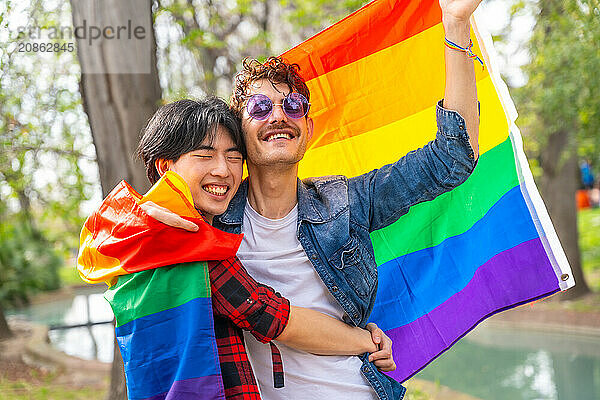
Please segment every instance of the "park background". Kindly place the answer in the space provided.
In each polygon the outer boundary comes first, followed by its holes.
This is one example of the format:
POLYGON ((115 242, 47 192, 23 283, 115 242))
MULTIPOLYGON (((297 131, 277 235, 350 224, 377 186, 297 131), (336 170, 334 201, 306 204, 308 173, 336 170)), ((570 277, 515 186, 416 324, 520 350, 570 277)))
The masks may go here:
MULTIPOLYGON (((148 187, 142 165, 132 159, 140 128, 160 104, 185 97, 199 98, 210 92, 227 99, 233 75, 245 56, 262 58, 270 54, 279 54, 367 3, 359 0, 308 0, 292 2, 285 0, 176 0, 146 1, 148 7, 128 8, 123 1, 105 0, 101 6, 115 13, 133 12, 152 21, 152 63, 134 53, 120 55, 121 59, 99 54, 88 54, 106 64, 141 63, 149 70, 143 74, 82 75, 77 51, 20 52, 18 44, 26 39, 18 27, 72 27, 95 2, 90 0, 56 0, 18 1, 0 0, 0 306, 0 386, 1 398, 96 398, 121 399, 124 393, 117 365, 98 385, 63 379, 68 370, 26 364, 6 356, 8 343, 31 331, 22 326, 18 310, 61 293, 60 297, 81 283, 74 267, 80 228, 90 212, 120 179, 125 178, 141 191, 148 187)), ((600 327, 597 317, 600 307, 600 210, 575 201, 583 186, 580 167, 585 160, 596 174, 600 173, 600 51, 600 3, 596 0, 484 0, 478 15, 494 37, 501 69, 520 116, 517 121, 535 179, 565 250, 578 285, 574 289, 504 319, 513 323, 536 321, 547 326, 600 327)), ((409 395, 415 399, 443 397, 438 385, 414 388, 409 395)), ((591 395, 600 396, 600 362, 590 363, 591 395)), ((540 398, 570 399, 573 392, 554 388, 540 398)), ((478 380, 464 361, 453 360, 458 373, 478 380)), ((535 380, 524 368, 523 379, 535 380)), ((461 398, 454 391, 446 398, 461 398)), ((522 394, 508 392, 509 399, 522 394)), ((70 40, 55 40, 61 46, 70 40)))

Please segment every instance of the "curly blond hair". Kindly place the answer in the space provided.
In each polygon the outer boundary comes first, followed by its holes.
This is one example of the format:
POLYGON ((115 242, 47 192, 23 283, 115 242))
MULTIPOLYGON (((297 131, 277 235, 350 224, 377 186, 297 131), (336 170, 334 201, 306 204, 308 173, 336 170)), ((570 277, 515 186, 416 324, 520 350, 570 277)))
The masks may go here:
POLYGON ((310 92, 299 72, 300 68, 298 64, 293 64, 287 63, 282 57, 269 57, 264 63, 254 59, 245 58, 242 63, 242 70, 235 75, 233 92, 230 101, 230 106, 237 116, 241 118, 245 102, 249 96, 249 89, 252 83, 261 79, 267 79, 274 84, 286 83, 291 90, 300 93, 310 101, 310 92))

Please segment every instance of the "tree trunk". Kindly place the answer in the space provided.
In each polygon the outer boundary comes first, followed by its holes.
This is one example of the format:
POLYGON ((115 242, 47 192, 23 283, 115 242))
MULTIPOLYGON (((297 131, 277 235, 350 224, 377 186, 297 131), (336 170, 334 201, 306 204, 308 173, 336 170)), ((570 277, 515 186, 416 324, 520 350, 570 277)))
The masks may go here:
POLYGON ((115 337, 114 343, 113 358, 113 362, 111 367, 110 382, 111 382, 109 390, 106 397, 107 400, 116 400, 127 399, 127 394, 125 382, 124 369, 122 357, 115 337))
POLYGON ((90 40, 91 34, 84 38, 77 38, 78 56, 82 71, 80 86, 84 108, 89 120, 97 155, 103 194, 107 194, 120 180, 125 179, 141 193, 148 188, 148 183, 143 165, 133 159, 141 130, 160 104, 161 92, 156 63, 156 46, 152 21, 152 0, 102 0, 71 0, 74 24, 75 28, 96 26, 102 29, 110 27, 109 35, 115 36, 118 28, 132 26, 129 30, 121 33, 121 38, 90 40), (131 31, 140 27, 144 30, 144 40, 130 39, 131 31))
POLYGON ((269 30, 269 23, 271 11, 271 7, 270 0, 263 0, 264 5, 263 12, 260 25, 264 35, 264 43, 265 47, 264 51, 266 56, 271 56, 271 42, 270 44, 271 39, 269 36, 270 31, 269 30))
MULTIPOLYGON (((145 192, 149 185, 143 165, 133 159, 141 130, 160 104, 161 94, 156 62, 156 46, 152 21, 152 0, 71 0, 74 28, 81 27, 77 40, 78 57, 82 72, 80 86, 84 108, 88 118, 96 151, 102 189, 104 197, 123 178, 140 192, 145 192), (98 28, 102 34, 100 38, 92 39, 92 27, 98 28)), ((122 356, 116 347, 111 376, 111 385, 107 400, 121 400, 126 398, 122 356)))
POLYGON ((578 242, 577 214, 575 198, 575 194, 578 187, 578 162, 575 148, 570 141, 570 132, 565 130, 554 133, 548 136, 548 141, 540 157, 540 163, 543 170, 540 187, 543 198, 571 267, 576 286, 561 295, 559 299, 571 299, 581 296, 590 292, 584 277, 582 269, 580 250, 578 242))
POLYGON ((6 339, 7 338, 12 337, 12 333, 9 327, 5 317, 4 312, 1 306, 0 307, 0 340, 6 339))

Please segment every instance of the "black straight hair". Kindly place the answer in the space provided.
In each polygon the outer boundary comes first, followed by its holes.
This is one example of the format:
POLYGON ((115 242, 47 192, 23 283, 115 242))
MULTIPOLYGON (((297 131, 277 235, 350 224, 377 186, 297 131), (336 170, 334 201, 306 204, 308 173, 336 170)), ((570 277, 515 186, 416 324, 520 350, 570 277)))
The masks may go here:
POLYGON ((245 159, 245 149, 240 120, 222 99, 213 96, 200 100, 194 100, 186 99, 167 104, 158 109, 148 122, 142 132, 137 151, 138 157, 144 162, 148 179, 153 184, 161 178, 155 166, 155 160, 162 159, 176 161, 184 154, 199 149, 205 140, 209 138, 209 145, 213 142, 218 126, 224 127, 229 133, 236 147, 245 159))

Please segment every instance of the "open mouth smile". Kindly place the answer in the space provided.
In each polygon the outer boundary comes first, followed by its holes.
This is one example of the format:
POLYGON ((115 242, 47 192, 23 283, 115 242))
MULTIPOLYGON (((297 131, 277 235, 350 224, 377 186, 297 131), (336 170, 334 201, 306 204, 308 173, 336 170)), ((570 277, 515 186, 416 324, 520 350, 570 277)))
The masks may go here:
POLYGON ((261 136, 261 140, 267 142, 277 141, 292 140, 300 136, 300 132, 293 128, 288 126, 282 126, 278 127, 275 126, 267 128, 261 136))
POLYGON ((279 139, 283 139, 290 140, 294 138, 291 134, 282 132, 278 132, 280 133, 276 133, 269 135, 264 139, 263 140, 268 142, 279 139))
POLYGON ((215 196, 225 196, 229 189, 230 188, 226 185, 207 184, 209 185, 206 185, 202 186, 203 190, 215 196))

